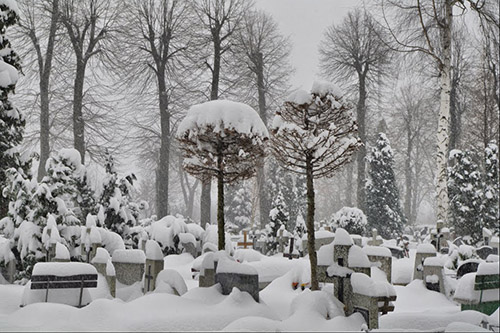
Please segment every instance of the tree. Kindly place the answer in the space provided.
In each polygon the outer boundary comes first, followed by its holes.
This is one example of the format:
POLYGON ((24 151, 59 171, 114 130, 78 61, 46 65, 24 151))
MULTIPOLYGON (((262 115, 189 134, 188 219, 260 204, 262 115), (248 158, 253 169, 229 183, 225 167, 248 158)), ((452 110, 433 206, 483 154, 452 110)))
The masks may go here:
POLYGON ((485 158, 483 178, 483 196, 481 211, 482 223, 483 227, 493 229, 498 227, 498 225, 500 210, 499 168, 498 145, 492 141, 485 150, 485 158))
POLYGON ((249 228, 251 223, 252 207, 252 200, 249 185, 245 182, 242 182, 234 184, 226 185, 225 190, 225 195, 228 199, 225 208, 225 218, 230 224, 234 232, 238 232, 245 228, 249 228))
POLYGON ((449 176, 448 179, 448 188, 450 200, 450 219, 457 235, 472 237, 473 241, 477 241, 481 239, 482 235, 481 220, 481 203, 481 174, 478 166, 474 159, 477 158, 471 151, 452 150, 450 153, 450 158, 455 164, 448 169, 449 176))
MULTIPOLYGON (((231 39, 239 27, 245 13, 253 3, 247 0, 197 0, 193 2, 194 10, 198 18, 202 31, 200 38, 203 45, 213 48, 211 54, 207 53, 204 57, 204 62, 210 73, 210 87, 209 100, 215 100, 220 98, 221 74, 223 59, 228 53, 232 46, 231 39), (211 63, 208 62, 211 58, 211 63)), ((211 183, 206 179, 202 184, 200 211, 201 226, 203 227, 210 222, 211 200, 211 183)))
POLYGON ((360 139, 356 137, 357 127, 351 111, 352 107, 344 98, 338 87, 331 84, 314 82, 311 93, 300 90, 290 96, 276 113, 271 127, 272 135, 272 150, 280 165, 286 170, 305 175, 307 188, 307 218, 306 223, 308 238, 308 248, 311 270, 311 288, 315 290, 319 289, 316 271, 317 257, 315 249, 314 224, 315 203, 314 186, 314 179, 330 176, 348 162, 353 154, 361 144, 360 139))
POLYGON ((350 234, 354 234, 363 235, 366 231, 367 219, 364 213, 360 209, 353 207, 342 207, 339 211, 335 213, 332 219, 332 223, 337 227, 343 228, 350 234))
POLYGON ((448 217, 449 201, 447 179, 447 173, 448 151, 450 136, 449 122, 450 118, 451 84, 453 25, 453 8, 458 7, 464 15, 469 9, 479 14, 481 21, 492 22, 498 29, 499 24, 493 6, 487 2, 471 0, 464 1, 454 0, 446 0, 442 1, 430 0, 419 1, 415 4, 412 0, 403 1, 387 0, 381 0, 381 6, 385 25, 394 42, 393 49, 405 53, 420 52, 430 57, 434 60, 439 73, 440 83, 440 107, 437 134, 437 152, 436 156, 437 172, 436 188, 437 198, 437 219, 446 222, 448 217), (390 25, 388 17, 392 9, 392 20, 390 25))
POLYGON ((84 87, 87 68, 90 61, 98 56, 102 56, 105 50, 105 40, 110 38, 109 35, 112 31, 112 26, 115 22, 117 13, 116 9, 110 0, 61 0, 59 17, 66 30, 67 35, 70 41, 75 58, 76 66, 73 87, 73 130, 74 148, 80 153, 83 164, 85 160, 86 145, 85 136, 85 124, 83 112, 84 87))
MULTIPOLYGON (((358 135, 364 143, 367 137, 365 121, 366 117, 368 91, 371 85, 380 80, 385 75, 390 58, 390 50, 382 39, 384 37, 382 29, 376 25, 372 17, 366 12, 357 9, 348 13, 346 18, 337 26, 333 25, 328 28, 323 41, 320 46, 320 64, 324 76, 342 82, 355 79, 357 83, 358 100, 356 109, 357 113, 358 135)), ((365 206, 365 165, 366 149, 362 145, 357 154, 357 206, 363 210, 365 206)))
MULTIPOLYGON (((1 80, 0 87, 0 189, 7 187, 7 178, 6 171, 11 168, 19 169, 23 167, 19 146, 22 141, 25 124, 25 120, 22 114, 12 103, 9 99, 9 94, 15 92, 15 88, 18 78, 18 73, 21 69, 20 58, 12 48, 9 40, 6 35, 6 29, 17 23, 19 18, 16 10, 10 2, 1 2, 0 7, 0 76, 1 80)), ((6 216, 8 211, 8 201, 0 192, 0 218, 6 216)))
POLYGON ((218 250, 225 250, 224 222, 224 184, 246 179, 254 176, 260 160, 264 155, 264 145, 268 138, 268 131, 256 111, 244 104, 230 101, 211 101, 205 103, 192 106, 178 128, 177 135, 184 157, 184 167, 189 173, 203 181, 210 181, 213 176, 217 179, 218 187, 218 208, 217 212, 218 230, 218 250))
MULTIPOLYGON (((279 34, 277 23, 273 20, 272 16, 262 11, 251 10, 243 17, 242 26, 238 33, 235 50, 233 52, 241 65, 236 69, 240 71, 242 85, 241 89, 249 95, 245 100, 254 105, 258 105, 259 114, 266 127, 268 124, 268 109, 278 97, 282 96, 289 86, 288 82, 292 70, 287 60, 291 51, 290 40, 279 34)), ((260 224, 262 228, 267 224, 270 208, 269 204, 271 201, 266 190, 266 180, 264 162, 263 167, 258 170, 257 177, 258 188, 260 224)))
POLYGON ((267 255, 272 255, 277 252, 278 240, 278 233, 280 229, 285 230, 288 223, 289 216, 287 211, 283 196, 280 191, 277 196, 274 198, 270 212, 268 217, 269 221, 265 228, 266 232, 266 247, 267 255))
POLYGON ((370 228, 376 228, 381 236, 387 238, 391 237, 394 232, 398 233, 402 233, 406 220, 402 212, 400 205, 399 191, 397 187, 393 167, 394 163, 393 156, 393 152, 388 139, 384 133, 379 133, 376 146, 372 148, 368 158, 369 166, 369 181, 367 184, 367 204, 366 215, 370 228))
POLYGON ((20 8, 25 19, 21 21, 19 25, 24 36, 28 38, 36 54, 36 64, 38 68, 40 111, 40 161, 38 169, 38 182, 42 179, 45 174, 45 164, 50 154, 50 83, 53 59, 59 20, 59 0, 53 0, 45 2, 33 0, 20 1, 20 8), (46 21, 44 13, 48 13, 49 19, 46 21), (42 42, 46 42, 45 49, 41 46, 42 42), (48 24, 48 29, 44 26, 48 24))

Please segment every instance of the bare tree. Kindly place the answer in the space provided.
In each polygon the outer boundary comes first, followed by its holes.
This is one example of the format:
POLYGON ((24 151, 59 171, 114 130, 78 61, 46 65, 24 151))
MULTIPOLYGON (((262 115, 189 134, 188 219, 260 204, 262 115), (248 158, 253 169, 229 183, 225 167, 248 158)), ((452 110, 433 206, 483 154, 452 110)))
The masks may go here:
MULTIPOLYGON (((333 78, 338 82, 352 81, 353 79, 357 81, 358 100, 357 105, 357 117, 359 138, 365 143, 367 137, 365 121, 366 116, 368 88, 386 75, 386 70, 390 57, 390 50, 381 38, 383 34, 370 15, 362 10, 358 9, 348 13, 342 24, 330 26, 326 31, 324 40, 320 47, 320 65, 324 77, 333 78)), ((363 210, 365 206, 365 192, 366 172, 365 161, 366 151, 365 147, 360 147, 357 156, 357 206, 363 210)))
POLYGON ((317 264, 317 255, 315 249, 315 233, 314 224, 315 206, 314 179, 331 176, 336 171, 349 161, 351 157, 362 144, 357 135, 357 126, 351 111, 352 107, 342 96, 338 88, 333 86, 315 83, 311 93, 300 90, 290 97, 277 112, 272 124, 272 150, 281 166, 288 171, 306 175, 307 191, 307 217, 306 221, 308 245, 311 271, 311 289, 318 290, 319 288, 316 270, 317 264))
MULTIPOLYGON (((278 98, 283 96, 289 87, 288 83, 292 70, 288 60, 291 50, 291 45, 289 39, 284 37, 279 33, 277 24, 270 15, 262 11, 251 10, 244 17, 242 26, 238 34, 237 45, 233 52, 238 60, 240 60, 241 68, 238 68, 242 77, 242 87, 240 87, 240 95, 250 95, 245 100, 249 103, 258 107, 260 117, 267 126, 268 122, 269 105, 273 105, 278 98)), ((268 195, 265 185, 266 181, 264 165, 257 171, 258 199, 260 223, 262 229, 268 222, 271 201, 268 195)))
POLYGON ((45 174, 45 165, 50 153, 50 109, 49 105, 50 89, 50 83, 54 51, 59 20, 59 0, 42 1, 24 0, 19 3, 24 19, 19 22, 20 29, 23 35, 29 39, 36 54, 36 62, 38 69, 40 108, 40 161, 38 169, 38 182, 42 179, 45 174), (43 50, 41 43, 46 43, 43 50))
POLYGON ((216 177, 218 185, 218 207, 217 211, 218 231, 218 250, 225 250, 224 207, 224 184, 246 179, 254 176, 257 168, 265 153, 264 145, 268 138, 268 131, 256 112, 250 107, 245 104, 227 101, 210 101, 190 108, 186 117, 179 126, 177 136, 184 154, 184 167, 189 173, 203 181, 216 177))
MULTIPOLYGON (((201 31, 199 35, 201 44, 212 48, 212 52, 205 55, 203 61, 210 73, 210 89, 209 100, 217 100, 220 95, 220 90, 222 63, 224 55, 228 53, 232 46, 232 39, 239 28, 244 14, 250 7, 253 3, 247 0, 197 0, 193 2, 194 9, 199 21, 201 31)), ((210 222, 211 200, 211 179, 205 179, 202 183, 201 199, 200 206, 200 220, 203 227, 210 222)))
POLYGON ((87 67, 92 58, 103 54, 105 49, 105 40, 110 38, 109 33, 111 32, 112 26, 116 21, 117 12, 114 2, 107 0, 61 0, 60 7, 60 19, 64 26, 68 37, 70 41, 76 64, 76 69, 74 74, 73 91, 73 132, 74 146, 81 156, 82 162, 85 161, 86 144, 85 141, 85 124, 83 112, 85 79, 87 67))
POLYGON ((453 10, 456 6, 463 14, 469 9, 479 14, 480 18, 492 23, 498 27, 498 18, 488 2, 477 0, 445 0, 441 1, 431 0, 420 0, 416 2, 409 0, 402 1, 388 0, 380 0, 384 24, 394 43, 393 49, 404 53, 420 52, 429 56, 435 61, 439 72, 440 82, 440 108, 437 135, 437 178, 436 182, 437 202, 437 220, 447 221, 448 212, 447 173, 448 149, 450 137, 449 133, 452 55, 453 25, 453 10))

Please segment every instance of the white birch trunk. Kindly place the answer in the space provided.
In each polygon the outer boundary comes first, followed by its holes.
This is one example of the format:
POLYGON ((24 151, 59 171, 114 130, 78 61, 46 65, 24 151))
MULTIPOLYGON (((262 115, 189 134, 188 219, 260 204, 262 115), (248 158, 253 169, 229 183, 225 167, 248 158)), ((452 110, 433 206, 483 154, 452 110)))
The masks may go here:
POLYGON ((437 141, 437 181, 436 185, 437 199, 437 219, 442 221, 447 225, 448 209, 447 174, 448 148, 449 142, 450 95, 451 91, 451 84, 450 80, 451 74, 451 55, 452 21, 452 5, 451 1, 447 0, 445 4, 445 19, 442 36, 443 49, 442 62, 440 67, 441 81, 440 104, 440 110, 438 126, 437 141))

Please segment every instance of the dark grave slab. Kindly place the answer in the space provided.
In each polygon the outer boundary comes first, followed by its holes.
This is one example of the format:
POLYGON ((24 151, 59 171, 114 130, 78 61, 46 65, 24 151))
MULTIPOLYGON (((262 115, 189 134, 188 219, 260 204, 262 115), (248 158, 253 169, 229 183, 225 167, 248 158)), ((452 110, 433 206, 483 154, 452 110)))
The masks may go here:
POLYGON ((493 250, 497 250, 489 246, 483 246, 476 249, 476 253, 481 259, 486 260, 487 256, 491 254, 498 254, 493 250))
POLYGON ((258 275, 251 275, 235 273, 215 273, 215 283, 220 283, 222 290, 222 295, 229 295, 234 287, 238 288, 241 291, 247 292, 253 297, 256 302, 259 302, 259 286, 258 275))
POLYGON ((468 273, 475 272, 477 272, 478 266, 479 266, 479 262, 473 261, 467 261, 459 266, 457 270, 457 275, 456 273, 457 278, 461 278, 463 276, 468 273))

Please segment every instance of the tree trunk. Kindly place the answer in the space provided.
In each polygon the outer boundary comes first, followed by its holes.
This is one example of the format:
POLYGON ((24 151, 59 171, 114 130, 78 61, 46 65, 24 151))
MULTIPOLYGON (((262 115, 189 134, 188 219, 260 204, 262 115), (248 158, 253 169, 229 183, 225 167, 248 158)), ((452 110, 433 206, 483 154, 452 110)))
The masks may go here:
POLYGON ((59 0, 53 0, 52 5, 51 22, 48 39, 45 60, 40 59, 39 64, 43 64, 39 70, 40 74, 40 80, 39 84, 40 90, 40 161, 39 165, 37 177, 39 183, 46 173, 45 165, 50 153, 50 120, 49 101, 50 79, 55 38, 59 16, 59 0))
POLYGON ((84 134, 85 126, 83 116, 83 94, 85 74, 86 64, 81 57, 77 57, 77 62, 76 73, 74 83, 73 115, 74 148, 79 152, 81 156, 81 161, 83 165, 85 162, 85 138, 84 134))
POLYGON ((315 250, 315 235, 314 224, 315 202, 315 197, 313 179, 313 167, 311 162, 312 158, 308 156, 306 159, 306 172, 307 194, 307 218, 306 223, 308 239, 308 250, 310 262, 311 276, 311 290, 319 290, 319 286, 317 276, 317 254, 315 250))
POLYGON ((345 206, 350 207, 352 207, 352 199, 353 179, 353 169, 352 165, 347 165, 346 170, 345 168, 347 175, 346 188, 345 195, 346 193, 345 200, 345 206))
POLYGON ((443 54, 443 60, 440 69, 441 82, 440 103, 440 111, 438 124, 437 143, 438 150, 437 153, 437 180, 436 184, 437 200, 437 219, 443 221, 446 226, 448 211, 447 172, 447 168, 449 136, 450 97, 451 46, 452 30, 452 6, 451 1, 447 0, 444 5, 445 15, 445 19, 442 36, 443 54))
MULTIPOLYGON (((262 157, 261 165, 257 171, 257 180, 259 196, 259 205, 260 227, 262 230, 268 222, 270 210, 270 201, 267 195, 266 187, 265 164, 264 165, 265 159, 262 157)), ((264 124, 267 128, 267 113, 265 91, 263 56, 261 52, 257 52, 254 56, 256 61, 256 70, 258 94, 259 112, 261 118, 264 124)))
POLYGON ((358 73, 359 81, 359 98, 357 108, 357 115, 358 135, 364 145, 360 147, 357 153, 357 204, 358 208, 364 211, 365 209, 365 166, 366 146, 365 119, 366 107, 365 109, 366 97, 366 76, 362 73, 358 73))
POLYGON ((407 149, 405 163, 405 179, 406 187, 405 200, 404 204, 405 214, 409 220, 409 224, 413 224, 412 215, 412 196, 414 192, 412 186, 412 180, 411 159, 411 155, 413 147, 412 133, 410 132, 410 128, 407 128, 407 149))
POLYGON ((169 165, 170 143, 170 115, 168 109, 168 99, 166 91, 165 71, 160 68, 158 74, 158 85, 161 131, 161 135, 160 152, 158 169, 157 192, 158 203, 157 210, 158 218, 161 218, 169 214, 168 200, 169 178, 169 165))
POLYGON ((218 234, 218 250, 224 250, 225 248, 224 212, 224 188, 223 165, 223 159, 222 152, 220 151, 218 152, 217 161, 218 173, 217 177, 218 189, 218 203, 217 212, 218 234))

